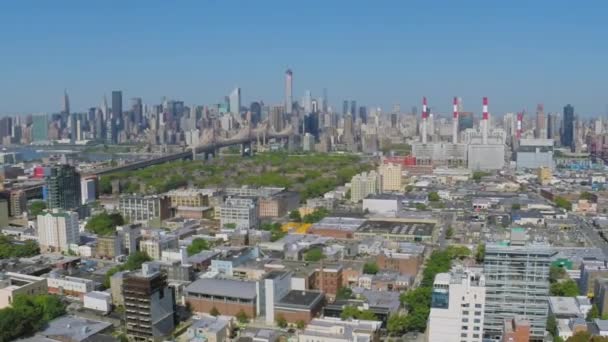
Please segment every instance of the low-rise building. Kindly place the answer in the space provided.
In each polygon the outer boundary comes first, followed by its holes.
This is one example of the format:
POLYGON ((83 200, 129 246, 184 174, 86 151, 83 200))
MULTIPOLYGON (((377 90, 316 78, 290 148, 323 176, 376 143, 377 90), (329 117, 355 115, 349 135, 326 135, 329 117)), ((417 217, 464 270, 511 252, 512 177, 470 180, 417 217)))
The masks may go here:
POLYGON ((381 321, 351 320, 345 321, 338 318, 329 318, 316 318, 310 321, 305 330, 300 333, 298 337, 298 342, 307 342, 311 341, 320 342, 341 342, 364 341, 377 341, 379 338, 381 325, 381 321))
POLYGON ((107 314, 111 311, 112 303, 112 297, 110 293, 97 291, 91 291, 93 292, 86 293, 83 297, 83 303, 85 308, 97 311, 103 314, 107 314))
POLYGON ((6 272, 4 273, 0 273, 0 309, 10 306, 13 300, 16 295, 39 295, 48 293, 47 281, 45 278, 10 272, 6 272))
POLYGON ((170 217, 170 199, 166 196, 159 196, 155 195, 151 196, 133 195, 124 195, 119 198, 119 204, 118 208, 123 217, 129 222, 146 222, 155 219, 164 220, 170 217))
POLYGON ((48 293, 65 296, 76 297, 83 301, 84 295, 94 290, 95 284, 93 280, 68 276, 63 276, 56 272, 51 272, 47 280, 48 293))
POLYGON ((220 315, 220 316, 203 315, 193 318, 192 323, 185 334, 181 335, 179 339, 180 342, 197 342, 201 341, 214 342, 219 342, 228 341, 230 336, 230 330, 233 324, 233 317, 220 315))
POLYGON ((352 239, 354 236, 356 231, 365 223, 364 219, 345 217, 327 217, 312 225, 309 230, 309 234, 314 234, 322 236, 343 239, 352 239))
POLYGON ((211 313, 218 312, 223 315, 235 316, 242 311, 250 318, 255 318, 259 313, 260 305, 258 295, 259 286, 257 282, 243 281, 228 279, 221 279, 203 278, 195 281, 186 287, 184 291, 184 297, 186 302, 191 308, 193 312, 210 314, 211 313))
POLYGON ((258 202, 256 198, 232 197, 228 197, 225 201, 219 208, 219 212, 220 224, 222 228, 235 229, 253 229, 258 227, 259 221, 259 215, 258 202))
POLYGON ((299 205, 300 199, 299 193, 291 191, 285 191, 266 197, 261 197, 259 200, 259 215, 263 218, 276 218, 285 216, 291 211, 297 209, 299 205))
POLYGON ((324 296, 323 292, 311 291, 291 290, 281 299, 274 304, 274 314, 276 318, 282 317, 289 323, 295 324, 299 322, 308 323, 321 312, 324 304, 324 296))

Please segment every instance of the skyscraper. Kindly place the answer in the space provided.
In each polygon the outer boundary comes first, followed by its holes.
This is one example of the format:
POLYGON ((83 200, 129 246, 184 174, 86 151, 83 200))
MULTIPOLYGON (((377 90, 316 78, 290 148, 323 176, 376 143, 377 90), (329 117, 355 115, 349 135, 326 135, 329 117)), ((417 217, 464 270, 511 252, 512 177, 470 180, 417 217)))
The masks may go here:
POLYGON ((293 98, 293 91, 292 87, 293 83, 293 74, 291 69, 288 69, 285 74, 285 113, 288 114, 292 114, 293 98))
POLYGON ((573 148, 574 144, 574 108, 569 104, 564 107, 563 112, 562 133, 561 138, 562 146, 567 147, 573 148))
POLYGON ((255 125, 262 121, 262 110, 261 106, 259 102, 252 102, 250 106, 250 110, 252 119, 252 124, 255 125))
POLYGON ((123 127, 123 111, 122 92, 120 91, 112 91, 112 116, 116 125, 120 126, 118 127, 123 127))
POLYGON ((57 208, 69 210, 77 209, 80 205, 81 188, 80 175, 74 166, 64 164, 50 167, 48 174, 45 178, 47 192, 46 196, 47 206, 49 209, 53 209, 57 208))
POLYGON ((32 141, 36 142, 48 140, 48 127, 49 129, 48 114, 40 114, 32 116, 32 141))
POLYGON ((229 108, 230 112, 236 115, 240 115, 241 103, 241 89, 237 87, 230 93, 229 98, 229 108))
POLYGON ((354 121, 357 115, 357 107, 356 102, 355 100, 351 100, 350 105, 350 113, 353 118, 354 121))
POLYGON ((138 97, 131 99, 131 109, 133 113, 133 120, 135 124, 135 126, 139 128, 142 125, 143 121, 143 108, 142 99, 138 97))
POLYGON ((64 89, 63 107, 63 112, 67 114, 70 114, 70 108, 69 97, 67 91, 67 89, 64 89))
POLYGON ((536 122, 535 137, 544 139, 547 137, 545 117, 543 104, 538 104, 537 107, 536 118, 536 122))
POLYGON ((547 127, 546 132, 547 130, 547 136, 542 138, 546 138, 553 139, 554 137, 554 133, 555 133, 553 128, 554 124, 554 114, 550 113, 547 116, 547 127))
POLYGON ((348 110, 349 110, 348 106, 349 106, 348 100, 344 100, 343 102, 342 115, 345 116, 348 114, 348 110))
POLYGON ((304 114, 307 114, 312 113, 312 96, 310 90, 307 90, 302 100, 302 105, 304 108, 304 114))

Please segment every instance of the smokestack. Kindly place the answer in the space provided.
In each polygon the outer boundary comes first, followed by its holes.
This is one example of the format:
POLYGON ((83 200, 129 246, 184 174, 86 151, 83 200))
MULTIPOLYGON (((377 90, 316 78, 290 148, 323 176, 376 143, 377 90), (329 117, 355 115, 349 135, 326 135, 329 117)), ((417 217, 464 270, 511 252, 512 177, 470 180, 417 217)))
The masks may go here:
POLYGON ((482 127, 482 144, 485 144, 484 145, 488 143, 487 139, 488 129, 488 101, 487 97, 483 97, 483 106, 482 127))
POLYGON ((427 119, 428 115, 427 110, 427 101, 426 97, 423 97, 422 117, 422 143, 425 144, 427 143, 427 119))
POLYGON ((454 96, 453 103, 453 143, 457 145, 458 139, 458 118, 459 120, 458 113, 458 98, 454 96))

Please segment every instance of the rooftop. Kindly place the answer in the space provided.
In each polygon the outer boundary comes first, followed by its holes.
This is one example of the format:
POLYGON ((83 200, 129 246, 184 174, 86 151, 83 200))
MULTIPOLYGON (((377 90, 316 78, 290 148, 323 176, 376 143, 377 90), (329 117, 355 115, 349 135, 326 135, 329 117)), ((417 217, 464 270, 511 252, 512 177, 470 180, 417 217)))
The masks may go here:
POLYGON ((256 299, 256 283, 252 282, 229 279, 221 279, 203 278, 195 281, 186 288, 185 293, 195 293, 216 296, 251 299, 256 299))
POLYGON ((367 221, 358 229, 357 233, 387 234, 397 235, 420 236, 431 236, 435 225, 431 223, 398 222, 386 221, 367 221))
POLYGON ((278 306, 293 306, 310 308, 323 299, 324 296, 322 292, 311 291, 291 290, 280 300, 275 304, 278 306))
POLYGON ((47 328, 37 334, 38 335, 56 340, 64 340, 74 342, 84 341, 92 336, 101 332, 111 327, 111 323, 96 321, 73 316, 62 316, 50 322, 49 322, 47 328))
POLYGON ((312 230, 317 229, 330 229, 351 231, 355 231, 363 225, 367 221, 364 219, 348 217, 327 217, 314 224, 311 228, 312 230))

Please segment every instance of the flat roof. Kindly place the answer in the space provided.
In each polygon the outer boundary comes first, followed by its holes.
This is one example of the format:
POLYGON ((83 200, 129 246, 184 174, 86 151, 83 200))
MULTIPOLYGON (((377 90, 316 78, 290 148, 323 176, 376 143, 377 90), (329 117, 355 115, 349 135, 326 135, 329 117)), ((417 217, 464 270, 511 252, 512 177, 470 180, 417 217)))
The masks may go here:
POLYGON ((277 302, 276 306, 292 306, 311 307, 320 300, 323 296, 323 292, 310 291, 294 290, 290 290, 282 299, 277 302))
POLYGON ((311 229, 330 229, 350 231, 355 231, 363 225, 366 221, 365 219, 349 217, 327 217, 312 225, 311 229))
POLYGON ((432 235, 435 224, 431 223, 411 222, 374 221, 367 221, 356 231, 359 233, 385 234, 419 236, 430 236, 432 235))
POLYGON ((185 293, 196 293, 217 296, 251 299, 256 299, 256 287, 255 282, 244 281, 229 279, 223 279, 203 278, 195 281, 186 287, 185 293))

